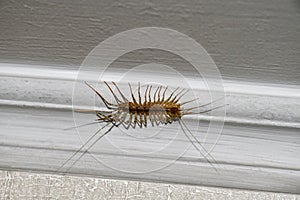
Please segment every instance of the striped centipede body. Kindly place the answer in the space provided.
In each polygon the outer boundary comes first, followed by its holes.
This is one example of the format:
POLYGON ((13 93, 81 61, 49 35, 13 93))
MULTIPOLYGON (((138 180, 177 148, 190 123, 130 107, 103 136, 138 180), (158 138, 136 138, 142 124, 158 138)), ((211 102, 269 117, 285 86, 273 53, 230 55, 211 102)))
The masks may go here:
POLYGON ((113 96, 115 101, 115 103, 110 102, 104 98, 102 94, 89 84, 85 82, 86 85, 93 90, 102 101, 107 109, 107 111, 93 110, 76 110, 79 112, 92 112, 96 114, 97 118, 95 122, 83 125, 83 126, 98 123, 107 123, 94 134, 67 160, 63 164, 57 171, 57 172, 62 168, 74 157, 85 148, 81 155, 76 159, 66 171, 67 171, 94 145, 103 137, 111 131, 113 127, 123 126, 126 129, 140 127, 140 128, 147 127, 149 121, 153 127, 162 124, 166 125, 178 121, 185 135, 191 143, 207 161, 212 165, 211 161, 207 158, 204 155, 201 151, 202 148, 207 155, 215 161, 213 157, 207 151, 200 142, 188 128, 182 119, 183 116, 191 114, 197 114, 206 113, 224 106, 212 108, 199 112, 194 112, 192 110, 210 105, 212 102, 198 106, 185 109, 182 106, 197 100, 197 98, 180 103, 181 98, 190 91, 187 89, 180 89, 178 86, 170 95, 166 97, 166 93, 169 87, 157 86, 151 99, 151 91, 154 87, 151 85, 147 85, 143 95, 144 99, 142 99, 140 83, 138 83, 138 97, 136 98, 133 93, 130 82, 128 84, 132 101, 128 100, 114 81, 112 83, 119 94, 119 98, 108 83, 104 81, 105 84, 113 96), (110 127, 99 136, 98 135, 105 127, 110 127))
POLYGON ((188 114, 191 109, 182 110, 181 106, 189 102, 178 103, 181 98, 189 91, 184 89, 179 92, 175 94, 180 88, 176 88, 166 99, 165 95, 168 88, 166 86, 163 90, 161 86, 157 87, 151 100, 151 93, 152 85, 147 85, 146 89, 144 93, 144 100, 142 103, 140 84, 138 84, 138 100, 133 94, 131 85, 129 85, 132 101, 129 101, 123 94, 115 82, 111 82, 116 88, 122 98, 122 101, 117 97, 108 83, 104 82, 107 86, 113 95, 117 104, 110 103, 96 90, 90 85, 86 83, 102 100, 106 107, 111 111, 106 112, 100 111, 94 111, 98 117, 97 121, 104 121, 108 123, 111 123, 117 126, 121 124, 124 128, 129 129, 130 127, 135 128, 136 126, 143 127, 147 127, 149 121, 151 122, 152 126, 171 123, 180 119, 183 115, 188 114))

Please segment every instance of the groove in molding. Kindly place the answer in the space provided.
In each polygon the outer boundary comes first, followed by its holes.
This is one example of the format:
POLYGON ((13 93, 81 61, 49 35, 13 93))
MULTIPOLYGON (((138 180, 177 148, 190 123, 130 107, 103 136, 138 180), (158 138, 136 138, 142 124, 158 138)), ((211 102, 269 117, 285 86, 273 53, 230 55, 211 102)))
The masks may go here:
MULTIPOLYGON (((283 85, 265 84, 227 80, 223 80, 223 84, 226 95, 226 101, 229 105, 227 108, 227 115, 225 119, 226 122, 251 124, 300 128, 300 110, 295 108, 300 107, 300 86, 294 85, 283 85)), ((73 108, 72 103, 72 94, 73 84, 77 77, 77 71, 73 70, 63 70, 48 66, 28 65, 0 63, 0 90, 2 91, 0 95, 0 105, 19 106, 35 107, 39 108, 62 109, 70 110, 73 108)), ((205 86, 202 81, 186 77, 187 81, 193 90, 205 91, 205 86)), ((116 80, 122 76, 122 72, 116 71, 105 75, 102 79, 107 81, 116 80)), ((200 115, 190 117, 205 120, 224 120, 217 116, 200 115)), ((98 79, 98 75, 92 72, 86 72, 87 81, 94 82, 98 79)), ((139 82, 135 78, 142 74, 137 74, 131 78, 128 82, 139 82)), ((80 105, 75 105, 76 108, 89 106, 83 100, 80 105)), ((151 77, 145 77, 143 74, 143 79, 151 79, 151 77)), ((121 81, 121 85, 126 83, 121 81)))

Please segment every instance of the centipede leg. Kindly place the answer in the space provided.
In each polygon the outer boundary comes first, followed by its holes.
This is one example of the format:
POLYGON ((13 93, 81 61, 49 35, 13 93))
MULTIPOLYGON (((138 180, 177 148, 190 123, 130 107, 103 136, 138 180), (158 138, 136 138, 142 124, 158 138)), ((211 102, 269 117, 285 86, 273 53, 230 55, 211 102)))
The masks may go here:
POLYGON ((144 126, 147 127, 147 114, 145 113, 143 114, 144 118, 144 126))
POLYGON ((112 89, 106 81, 104 81, 104 82, 114 97, 115 100, 118 104, 123 103, 122 101, 118 99, 118 98, 115 94, 112 89))
POLYGON ((84 83, 93 90, 101 99, 107 108, 110 109, 116 110, 117 109, 117 105, 110 103, 94 88, 86 82, 84 83))
POLYGON ((163 123, 163 119, 162 121, 163 117, 162 114, 163 116, 163 114, 159 112, 159 114, 158 112, 156 116, 158 117, 156 117, 157 121, 158 121, 157 126, 161 123, 163 123))
POLYGON ((178 86, 170 95, 166 100, 167 101, 169 101, 177 90, 180 88, 178 86))
POLYGON ((173 99, 169 101, 173 103, 174 103, 174 102, 181 93, 185 91, 185 89, 183 89, 177 93, 173 98, 173 99))
MULTIPOLYGON (((67 159, 56 171, 59 172, 60 168, 61 169, 74 157, 84 148, 85 148, 86 144, 87 146, 89 142, 95 138, 100 131, 112 123, 108 123, 100 129, 91 136, 82 146, 67 159)), ((111 130, 113 126, 111 128, 102 135, 101 135, 100 139, 105 135, 111 130)), ((75 163, 70 167, 67 169, 69 170, 75 163)), ((67 170, 66 172, 68 172, 67 170)))
POLYGON ((124 126, 124 128, 129 129, 131 125, 132 121, 132 113, 129 113, 129 119, 125 122, 123 123, 126 125, 128 126, 124 126))
POLYGON ((157 127, 159 125, 160 121, 158 117, 158 113, 154 113, 153 117, 154 115, 154 121, 157 127))
POLYGON ((161 101, 162 103, 165 99, 165 95, 168 88, 168 86, 167 86, 164 91, 163 94, 162 101, 161 101))
POLYGON ((77 158, 67 170, 66 172, 67 172, 81 159, 94 145, 103 137, 111 131, 113 127, 117 126, 120 124, 116 124, 112 123, 112 126, 104 133, 95 140, 82 154, 77 158))
POLYGON ((114 115, 113 119, 114 117, 114 121, 119 122, 122 124, 124 123, 124 121, 126 118, 128 114, 125 112, 118 112, 114 115))
POLYGON ((138 86, 138 94, 139 100, 139 104, 142 105, 141 96, 140 83, 139 81, 138 86))
POLYGON ((136 124, 138 123, 137 114, 135 111, 134 116, 133 126, 131 127, 136 128, 136 124))
POLYGON ((120 90, 116 83, 112 81, 112 82, 118 91, 122 98, 124 102, 128 102, 129 101, 123 94, 120 90))
POLYGON ((133 100, 136 105, 137 103, 137 102, 133 94, 132 88, 130 83, 128 83, 130 90, 131 95, 133 100))
POLYGON ((151 123, 152 127, 154 127, 153 114, 153 112, 150 112, 149 115, 149 119, 151 123))
POLYGON ((154 102, 156 102, 156 95, 159 89, 159 88, 158 86, 154 93, 154 102))
POLYGON ((184 133, 190 142, 195 148, 204 158, 214 169, 217 173, 218 171, 214 166, 212 162, 201 152, 200 148, 197 147, 188 134, 188 133, 196 140, 197 144, 199 144, 199 145, 205 152, 205 153, 213 159, 216 164, 217 162, 212 156, 205 148, 193 133, 191 132, 183 121, 184 120, 179 120, 179 123, 184 133), (184 126, 188 132, 189 133, 186 132, 185 131, 184 126))
MULTIPOLYGON (((177 103, 181 98, 189 92, 189 90, 187 90, 182 94, 177 98, 178 99, 174 98, 173 103, 177 103)), ((178 95, 179 95, 179 94, 178 93, 178 95)))
POLYGON ((162 102, 161 101, 160 97, 162 86, 160 86, 160 88, 158 92, 158 103, 162 102))
POLYGON ((143 105, 146 105, 147 101, 147 93, 149 86, 150 85, 147 85, 144 95, 144 101, 143 105))
POLYGON ((140 125, 139 123, 141 129, 143 126, 143 117, 141 112, 139 115, 140 123, 139 121, 140 125))
POLYGON ((150 85, 148 92, 148 97, 150 104, 151 102, 151 93, 152 85, 150 85))

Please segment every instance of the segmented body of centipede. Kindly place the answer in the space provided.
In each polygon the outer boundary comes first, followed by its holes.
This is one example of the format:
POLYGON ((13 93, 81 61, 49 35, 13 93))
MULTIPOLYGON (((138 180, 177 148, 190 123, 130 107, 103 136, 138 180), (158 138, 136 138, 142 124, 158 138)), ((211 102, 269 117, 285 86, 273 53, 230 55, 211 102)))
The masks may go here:
POLYGON ((138 84, 138 98, 135 97, 132 91, 132 88, 130 84, 129 85, 132 101, 128 100, 123 94, 115 82, 111 82, 116 88, 122 98, 121 101, 113 91, 110 85, 106 82, 104 82, 107 86, 111 92, 114 97, 117 104, 112 103, 107 101, 99 92, 90 85, 86 83, 101 99, 105 105, 110 111, 102 112, 104 111, 95 111, 98 117, 98 121, 103 121, 117 125, 123 125, 127 129, 131 127, 134 128, 137 126, 141 127, 147 127, 149 121, 151 122, 152 126, 162 124, 166 124, 171 123, 180 119, 184 115, 190 113, 191 108, 183 110, 181 106, 184 104, 191 102, 178 103, 181 98, 189 91, 184 89, 183 89, 176 94, 179 89, 180 88, 176 88, 167 98, 166 93, 169 87, 162 88, 162 86, 158 86, 155 91, 152 99, 151 96, 152 85, 147 85, 146 89, 144 93, 144 99, 142 102, 140 84, 138 84))
MULTIPOLYGON (((166 97, 166 93, 169 88, 160 86, 156 87, 154 94, 151 99, 151 91, 154 87, 151 85, 147 85, 143 95, 143 100, 142 100, 140 83, 138 83, 138 97, 136 98, 133 93, 130 83, 128 83, 132 100, 133 101, 128 100, 114 81, 112 83, 119 94, 119 98, 108 83, 104 82, 112 94, 115 100, 115 103, 110 102, 99 92, 89 84, 85 82, 87 86, 93 90, 100 98, 106 107, 108 111, 92 110, 77 110, 80 112, 94 112, 98 118, 97 118, 95 123, 107 123, 86 141, 84 145, 78 150, 67 160, 63 164, 57 171, 57 172, 69 162, 74 156, 85 148, 83 152, 66 171, 67 171, 95 144, 104 136, 110 132, 113 127, 117 127, 121 125, 126 129, 140 127, 147 127, 149 120, 152 126, 163 124, 170 124, 176 121, 178 121, 184 133, 193 146, 201 153, 210 164, 212 164, 204 155, 200 150, 203 149, 206 155, 210 156, 214 160, 212 156, 205 149, 197 138, 192 133, 181 119, 184 115, 206 113, 224 106, 207 109, 199 112, 192 112, 193 109, 204 107, 211 104, 212 102, 198 106, 185 109, 182 106, 198 99, 195 99, 180 103, 180 99, 190 90, 186 89, 181 89, 177 88, 166 97), (106 127, 110 127, 105 132, 98 136, 99 132, 106 127), (95 137, 96 139, 92 141, 95 137)), ((89 123, 88 125, 94 123, 89 123)))

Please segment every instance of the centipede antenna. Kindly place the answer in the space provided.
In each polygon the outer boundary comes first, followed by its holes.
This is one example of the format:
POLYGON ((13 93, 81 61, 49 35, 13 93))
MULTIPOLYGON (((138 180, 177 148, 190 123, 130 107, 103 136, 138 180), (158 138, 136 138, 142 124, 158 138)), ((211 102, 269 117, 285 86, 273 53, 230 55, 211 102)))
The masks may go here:
POLYGON ((217 173, 219 173, 217 169, 215 168, 213 164, 201 151, 195 144, 186 132, 184 128, 185 127, 191 136, 196 140, 197 144, 199 144, 199 145, 205 152, 205 153, 213 159, 216 164, 217 162, 211 155, 204 147, 201 143, 187 127, 185 123, 184 124, 183 120, 179 120, 179 123, 185 135, 188 139, 190 142, 194 147, 204 158, 214 169, 217 173))
POLYGON ((104 81, 104 82, 114 97, 114 98, 118 104, 122 102, 123 101, 120 101, 113 91, 112 89, 106 81, 104 81))
POLYGON ((128 83, 130 90, 131 95, 134 102, 135 103, 137 104, 137 102, 133 94, 131 85, 132 84, 128 83))
POLYGON ((191 114, 201 114, 209 112, 213 110, 214 110, 230 105, 228 104, 223 104, 225 105, 218 106, 204 111, 196 112, 188 112, 191 110, 199 107, 200 106, 187 109, 184 109, 182 114, 184 115, 191 114))
POLYGON ((103 111, 97 110, 96 113, 109 114, 111 114, 115 112, 119 112, 114 110, 115 111, 103 111))
POLYGON ((123 94, 120 90, 116 83, 112 81, 112 82, 118 91, 122 98, 124 102, 128 102, 129 101, 123 94))
POLYGON ((99 110, 84 109, 74 109, 74 112, 85 113, 95 113, 99 110))
MULTIPOLYGON (((215 102, 216 102, 225 98, 225 96, 223 96, 221 97, 216 99, 208 103, 204 104, 203 104, 197 107, 203 107, 211 104, 215 102)), ((192 102, 199 99, 200 98, 195 98, 195 99, 181 103, 180 104, 181 106, 188 103, 192 102)))
MULTIPOLYGON (((82 150, 96 135, 102 130, 110 124, 111 123, 109 123, 105 125, 94 133, 83 145, 66 160, 56 171, 56 172, 60 172, 58 171, 63 168, 68 162, 82 150)), ((109 132, 105 132, 103 135, 103 136, 108 133, 109 132)), ((70 169, 73 165, 69 168, 70 169)))
POLYGON ((110 114, 114 112, 115 111, 107 111, 93 110, 78 109, 75 109, 74 112, 85 113, 95 113, 97 116, 100 112, 102 114, 103 113, 110 114))
POLYGON ((116 110, 117 105, 110 103, 94 88, 86 82, 84 83, 93 90, 101 99, 107 108, 110 109, 116 110), (112 107, 113 106, 115 107, 112 107))
POLYGON ((142 104, 141 99, 141 95, 140 86, 140 82, 138 82, 138 90, 139 102, 140 106, 142 104))
MULTIPOLYGON (((199 98, 195 98, 195 99, 184 102, 179 104, 181 106, 185 104, 190 103, 194 101, 199 100, 199 98)), ((208 105, 211 104, 210 102, 208 105)), ((204 106, 206 105, 201 105, 204 106)))

